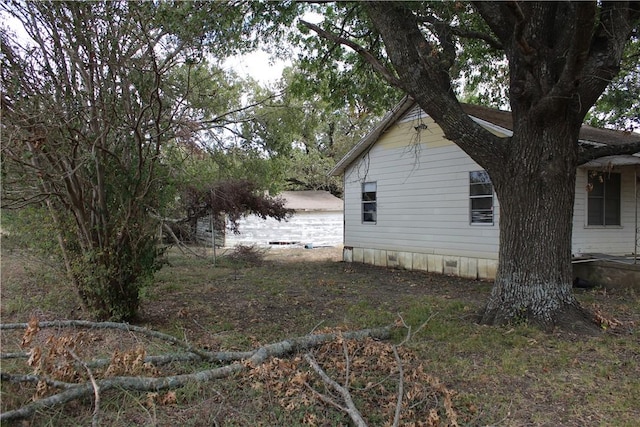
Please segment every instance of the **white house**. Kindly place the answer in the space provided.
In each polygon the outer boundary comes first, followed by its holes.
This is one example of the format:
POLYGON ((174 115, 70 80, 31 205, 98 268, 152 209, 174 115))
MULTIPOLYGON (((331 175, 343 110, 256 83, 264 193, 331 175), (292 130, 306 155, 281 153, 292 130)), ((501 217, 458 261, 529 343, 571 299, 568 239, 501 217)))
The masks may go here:
MULTIPOLYGON (((345 261, 430 271, 472 278, 495 279, 498 258, 500 206, 488 176, 477 163, 452 142, 444 138, 442 129, 408 96, 399 104, 334 167, 330 174, 344 176, 344 215, 345 227, 343 257, 345 261)), ((634 156, 613 156, 588 163, 578 169, 573 226, 573 254, 607 253, 619 255, 637 253, 638 176, 640 171, 640 157, 634 156)), ((511 135, 511 113, 478 106, 464 105, 464 110, 476 121, 498 135, 511 135)), ((579 140, 585 144, 617 144, 639 139, 639 135, 583 126, 579 140)))
POLYGON ((338 246, 342 244, 343 234, 343 204, 342 200, 325 191, 284 191, 277 195, 285 200, 285 207, 295 211, 294 215, 287 220, 279 221, 271 218, 263 219, 255 215, 251 215, 238 221, 240 234, 235 234, 227 228, 225 239, 225 246, 248 245, 268 246, 285 245, 338 246))

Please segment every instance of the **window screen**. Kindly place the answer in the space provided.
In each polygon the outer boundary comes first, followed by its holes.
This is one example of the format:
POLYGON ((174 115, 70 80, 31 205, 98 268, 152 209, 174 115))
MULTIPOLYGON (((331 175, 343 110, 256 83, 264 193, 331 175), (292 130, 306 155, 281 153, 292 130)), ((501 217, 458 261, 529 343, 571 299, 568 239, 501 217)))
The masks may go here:
POLYGON ((377 223, 377 182, 366 182, 362 184, 362 223, 377 223))
POLYGON ((588 206, 587 225, 600 225, 604 226, 611 225, 621 225, 621 219, 620 203, 621 197, 621 175, 617 173, 590 171, 588 173, 588 206))
POLYGON ((469 189, 470 199, 470 224, 493 224, 493 187, 491 181, 487 172, 483 170, 469 172, 469 181, 470 185, 469 189))

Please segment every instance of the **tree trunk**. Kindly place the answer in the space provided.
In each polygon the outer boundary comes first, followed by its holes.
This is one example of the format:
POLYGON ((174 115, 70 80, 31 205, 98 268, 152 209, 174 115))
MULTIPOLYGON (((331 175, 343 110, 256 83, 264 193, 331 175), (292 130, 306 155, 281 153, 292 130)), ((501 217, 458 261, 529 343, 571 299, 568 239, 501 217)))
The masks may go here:
POLYGON ((572 294, 572 228, 577 160, 577 127, 569 125, 563 120, 551 125, 546 122, 544 127, 532 125, 528 122, 514 133, 511 143, 520 147, 512 151, 523 155, 496 166, 495 170, 489 171, 495 186, 500 205, 500 238, 499 263, 496 280, 481 320, 487 324, 502 324, 527 320, 548 330, 559 324, 571 328, 591 329, 593 324, 572 294))

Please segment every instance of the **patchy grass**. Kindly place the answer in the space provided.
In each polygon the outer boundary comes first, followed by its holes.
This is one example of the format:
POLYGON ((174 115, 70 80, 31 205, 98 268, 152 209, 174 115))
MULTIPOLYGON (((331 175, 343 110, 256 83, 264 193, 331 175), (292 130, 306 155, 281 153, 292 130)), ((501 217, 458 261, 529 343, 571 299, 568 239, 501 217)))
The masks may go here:
MULTIPOLYGON (((168 264, 159 273, 153 286, 145 290, 140 325, 174 335, 208 350, 242 350, 323 329, 355 329, 397 324, 391 342, 332 343, 311 352, 330 376, 343 385, 348 354, 350 391, 370 426, 386 425, 392 421, 398 384, 398 366, 390 349, 411 334, 411 338, 400 347, 405 395, 402 425, 447 425, 556 426, 635 426, 640 418, 640 298, 636 290, 596 290, 578 293, 579 301, 613 323, 598 337, 583 337, 561 332, 546 334, 525 324, 501 328, 476 325, 475 315, 487 297, 491 284, 449 277, 338 262, 339 251, 326 249, 302 250, 281 250, 266 252, 263 261, 242 265, 219 258, 214 269, 211 258, 195 258, 171 250, 167 255, 168 264)), ((244 374, 204 384, 191 384, 175 391, 175 397, 112 390, 101 396, 101 421, 103 425, 264 426, 349 425, 348 417, 332 406, 319 401, 312 390, 330 394, 299 354, 290 358, 273 360, 244 374)), ((54 268, 16 250, 2 253, 2 322, 26 322, 32 315, 44 320, 83 318, 71 290, 54 268)), ((167 345, 136 337, 91 331, 83 338, 87 344, 86 354, 110 355, 115 349, 126 350, 142 345, 151 354, 166 352, 167 345)), ((92 403, 88 399, 59 408, 39 412, 30 422, 33 426, 91 425, 92 403)), ((2 384, 2 412, 15 407, 32 397, 34 387, 2 384)), ((22 332, 2 331, 2 352, 18 351, 22 332)), ((195 372, 206 365, 173 364, 160 368, 158 374, 195 372)), ((23 359, 2 362, 2 371, 28 372, 23 359)))

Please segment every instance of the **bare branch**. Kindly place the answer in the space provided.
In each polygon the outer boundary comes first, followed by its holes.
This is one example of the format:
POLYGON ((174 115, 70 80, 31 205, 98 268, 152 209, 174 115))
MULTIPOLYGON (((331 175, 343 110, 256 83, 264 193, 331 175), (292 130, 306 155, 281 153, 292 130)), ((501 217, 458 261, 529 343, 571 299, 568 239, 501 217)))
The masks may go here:
MULTIPOLYGON (((0 421, 22 419, 29 417, 39 410, 59 405, 88 396, 98 390, 103 392, 115 388, 136 391, 155 391, 179 388, 191 382, 204 382, 227 377, 233 374, 244 371, 261 364, 271 357, 277 357, 318 346, 336 339, 340 337, 344 339, 360 339, 368 337, 385 338, 389 337, 389 328, 379 328, 347 332, 305 335, 265 345, 251 352, 230 352, 226 354, 235 356, 242 355, 242 361, 237 361, 231 364, 190 374, 161 377, 115 377, 95 381, 95 384, 87 383, 72 385, 65 383, 51 383, 66 389, 55 395, 34 401, 18 409, 0 413, 0 421)), ((181 340, 162 333, 128 325, 111 322, 61 321, 57 322, 41 322, 39 327, 64 327, 75 326, 112 328, 140 333, 178 344, 181 340)), ((2 381, 39 381, 43 378, 36 376, 19 376, 2 373, 2 381)), ((26 328, 26 324, 0 324, 0 330, 19 329, 18 325, 26 328)), ((207 352, 199 350, 193 353, 207 354, 207 352)), ((91 362, 85 362, 88 368, 91 362)))
POLYGON ((167 232, 181 251, 183 253, 186 251, 195 256, 199 258, 204 258, 203 256, 194 251, 182 242, 175 234, 167 222, 163 222, 162 225, 163 229, 167 232))
MULTIPOLYGON (((18 374, 13 374, 4 372, 0 372, 0 379, 2 382, 19 383, 29 383, 36 384, 40 382, 45 382, 48 386, 61 389, 69 389, 77 387, 78 384, 59 381, 55 380, 39 375, 27 374, 28 375, 18 374)), ((28 357, 29 353, 24 353, 28 357)))
POLYGON ((345 378, 344 385, 345 389, 349 389, 350 371, 350 364, 351 362, 346 341, 342 341, 343 352, 346 364, 345 369, 345 378))
POLYGON ((449 32, 453 35, 463 38, 480 40, 484 41, 492 48, 500 51, 504 49, 504 47, 502 43, 494 37, 486 33, 470 30, 455 26, 450 25, 442 21, 431 15, 427 16, 418 16, 417 19, 420 22, 433 25, 436 28, 449 32))
POLYGON ((438 312, 431 314, 415 331, 416 332, 412 332, 411 325, 407 325, 402 316, 399 313, 398 316, 402 325, 407 331, 406 337, 398 345, 398 347, 403 345, 409 341, 421 330, 430 322, 430 320, 438 314, 438 312))
POLYGON ((349 415, 357 427, 367 427, 367 425, 359 411, 355 405, 351 396, 351 395, 347 389, 341 386, 327 375, 325 371, 320 367, 311 354, 305 354, 304 358, 314 371, 320 376, 323 381, 337 392, 339 393, 347 407, 337 406, 349 415))
POLYGON ((74 360, 82 365, 85 369, 89 377, 91 384, 93 388, 94 396, 94 410, 92 418, 92 427, 99 427, 100 396, 100 389, 95 379, 91 370, 83 360, 79 358, 77 354, 71 349, 66 349, 70 356, 71 355, 74 360))
POLYGON ((398 427, 399 425, 402 407, 402 403, 404 395, 404 372, 402 362, 399 355, 397 351, 397 346, 393 345, 392 348, 398 367, 399 371, 398 387, 396 409, 395 408, 393 427, 398 427))

